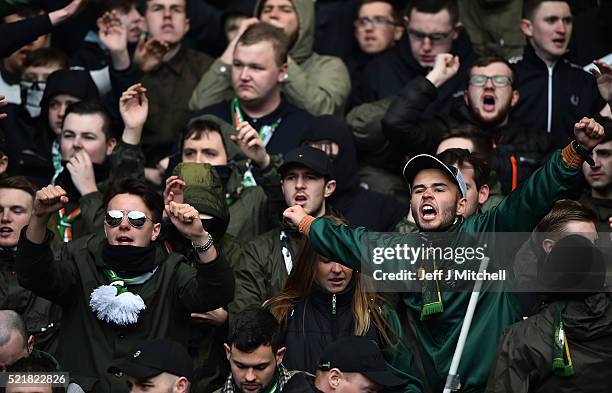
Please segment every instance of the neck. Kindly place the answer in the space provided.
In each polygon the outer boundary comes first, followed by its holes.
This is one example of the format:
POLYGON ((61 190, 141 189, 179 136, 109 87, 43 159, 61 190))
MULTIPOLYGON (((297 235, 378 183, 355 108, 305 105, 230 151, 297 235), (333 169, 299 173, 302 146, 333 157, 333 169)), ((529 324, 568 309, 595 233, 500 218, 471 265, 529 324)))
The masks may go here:
POLYGON ((321 217, 326 215, 326 204, 325 200, 324 200, 320 208, 319 210, 318 208, 318 212, 313 212, 312 216, 313 215, 316 218, 321 217))
POLYGON ((560 58, 553 58, 549 55, 543 53, 536 47, 532 45, 537 56, 549 67, 555 63, 560 58))
POLYGON ((167 62, 174 58, 181 48, 181 44, 179 43, 170 47, 169 51, 164 55, 164 56, 162 60, 163 62, 167 62))
POLYGON ((260 118, 267 115, 271 113, 278 108, 281 102, 280 89, 268 99, 264 101, 260 101, 258 100, 249 102, 240 100, 240 105, 244 111, 249 117, 254 118, 260 118))
POLYGON ((593 198, 600 199, 612 199, 612 186, 608 187, 599 189, 594 189, 594 187, 591 191, 591 195, 593 198))

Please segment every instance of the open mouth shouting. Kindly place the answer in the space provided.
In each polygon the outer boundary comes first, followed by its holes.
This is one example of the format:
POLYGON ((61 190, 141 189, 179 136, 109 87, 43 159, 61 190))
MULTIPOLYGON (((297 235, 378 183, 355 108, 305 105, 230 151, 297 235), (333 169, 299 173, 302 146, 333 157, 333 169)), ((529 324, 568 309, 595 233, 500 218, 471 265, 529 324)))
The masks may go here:
POLYGON ((496 98, 494 94, 490 93, 484 93, 482 97, 482 108, 484 112, 494 112, 496 108, 496 98))
POLYGON ((12 228, 8 226, 3 226, 1 227, 0 228, 0 238, 7 238, 12 236, 14 232, 13 228, 12 228))
POLYGON ((308 200, 308 197, 304 194, 296 194, 293 199, 294 199, 294 205, 298 205, 304 207, 308 200))
POLYGON ((117 245, 132 245, 134 241, 134 239, 126 235, 121 235, 116 238, 116 241, 117 245))
POLYGON ((437 215, 437 211, 436 209, 432 204, 428 203, 423 203, 419 209, 419 213, 421 220, 426 222, 430 222, 436 219, 437 215))

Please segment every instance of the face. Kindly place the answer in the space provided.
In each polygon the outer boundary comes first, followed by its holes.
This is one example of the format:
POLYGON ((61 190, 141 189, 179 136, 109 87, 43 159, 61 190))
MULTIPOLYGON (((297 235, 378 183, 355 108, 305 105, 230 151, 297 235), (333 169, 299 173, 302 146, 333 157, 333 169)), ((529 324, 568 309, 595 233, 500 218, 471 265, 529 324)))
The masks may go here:
POLYGON ((512 72, 505 63, 493 63, 483 67, 473 67, 470 72, 470 82, 468 88, 464 94, 464 98, 472 113, 476 119, 485 124, 494 126, 503 125, 507 122, 511 108, 518 104, 519 94, 517 90, 513 90, 511 84, 512 72), (506 86, 496 86, 491 78, 486 79, 484 86, 476 86, 472 81, 474 76, 483 76, 487 77, 500 76, 504 76, 509 78, 506 86))
POLYGON ((268 388, 274 377, 277 367, 282 361, 285 352, 285 348, 278 349, 276 356, 273 352, 271 346, 261 346, 249 353, 240 351, 232 345, 231 349, 226 343, 225 345, 226 355, 231 367, 233 381, 237 385, 241 392, 256 393, 264 392, 268 388))
POLYGON ((5 393, 54 393, 51 385, 30 386, 26 386, 15 384, 8 384, 6 388, 5 393))
POLYGON ((465 198, 460 198, 458 187, 441 171, 437 169, 425 169, 418 172, 414 179, 412 186, 411 203, 411 211, 417 225, 422 231, 442 231, 451 226, 457 217, 464 214, 466 202, 465 198))
POLYGON ((369 54, 374 54, 379 53, 395 45, 395 42, 400 39, 403 31, 402 27, 397 25, 398 21, 393 18, 393 11, 390 4, 382 2, 375 2, 365 4, 360 7, 357 20, 355 22, 355 36, 362 51, 369 54))
POLYGON ((37 82, 46 82, 50 74, 62 68, 58 63, 52 63, 47 65, 41 66, 31 66, 24 69, 22 75, 21 79, 26 81, 37 82))
POLYGON ((28 223, 32 213, 33 203, 33 197, 25 191, 18 189, 4 188, 0 188, 0 247, 13 247, 17 245, 21 230, 28 223))
POLYGON ((71 95, 65 94, 60 94, 53 97, 49 100, 48 112, 48 117, 49 125, 56 135, 58 135, 61 133, 63 121, 67 107, 72 104, 81 101, 81 99, 71 95))
POLYGON ((475 177, 475 171, 472 165, 468 163, 465 163, 459 168, 465 180, 467 190, 466 205, 464 217, 467 218, 478 212, 478 207, 485 203, 489 195, 489 190, 488 185, 484 185, 479 189, 476 184, 475 177))
POLYGON ((128 36, 128 43, 134 44, 138 42, 141 32, 146 30, 144 17, 139 13, 135 5, 134 4, 126 14, 124 10, 116 9, 118 13, 124 27, 126 28, 128 36))
POLYGON ((229 43, 235 38, 238 33, 240 26, 243 21, 247 19, 247 17, 242 15, 234 15, 236 16, 231 16, 227 18, 225 23, 224 30, 226 34, 227 40, 229 43))
POLYGON ((339 293, 345 290, 352 278, 353 270, 348 268, 337 262, 331 261, 319 256, 315 271, 315 282, 329 293, 339 293))
POLYGON ((103 163, 107 156, 111 154, 116 142, 114 139, 107 140, 104 131, 104 120, 102 116, 98 114, 83 115, 71 113, 65 118, 60 138, 60 146, 63 160, 68 160, 74 156, 76 152, 82 149, 88 153, 92 163, 97 164, 103 163))
POLYGON ((337 369, 332 369, 327 375, 327 384, 329 388, 325 391, 333 391, 337 393, 376 393, 381 391, 381 388, 375 383, 358 373, 344 373, 337 369))
MULTIPOLYGON (((49 42, 48 35, 42 35, 35 40, 19 49, 19 50, 13 53, 5 59, 4 64, 7 71, 14 73, 21 73, 24 60, 29 53, 40 48, 49 46, 49 42)), ((5 23, 13 23, 24 19, 23 17, 15 14, 4 17, 5 23)))
POLYGON ((24 341, 22 336, 15 330, 11 334, 9 341, 0 347, 0 371, 5 371, 7 367, 14 364, 18 360, 25 357, 28 357, 30 350, 28 349, 28 345, 24 341))
POLYGON ((281 83, 284 78, 286 70, 286 65, 279 66, 276 64, 273 46, 270 42, 263 41, 256 44, 247 46, 240 44, 237 45, 234 54, 232 69, 232 80, 235 93, 241 101, 253 105, 266 102, 280 94, 281 83))
POLYGON ((290 168, 284 173, 282 181, 282 187, 283 193, 287 206, 299 205, 305 210, 307 214, 317 217, 325 213, 325 198, 329 197, 335 189, 335 181, 332 180, 326 183, 325 178, 305 167, 290 168))
POLYGON ((221 135, 217 132, 211 131, 202 133, 199 139, 194 139, 195 135, 184 141, 182 153, 182 162, 191 163, 207 163, 211 165, 227 165, 228 160, 227 156, 221 135))
POLYGON ((587 162, 583 163, 583 173, 589 185, 595 194, 605 195, 612 187, 612 140, 596 146, 593 151, 593 159, 596 165, 592 168, 587 162))
POLYGON ((443 140, 438 146, 436 151, 436 155, 437 155, 446 150, 452 148, 458 148, 467 150, 472 153, 475 149, 474 143, 470 139, 461 137, 452 137, 443 140))
POLYGON ((563 230, 559 235, 556 241, 551 239, 547 239, 543 240, 542 245, 544 251, 548 254, 553 248, 557 241, 565 237, 573 234, 582 236, 588 239, 594 244, 598 237, 598 235, 595 224, 593 222, 583 221, 570 221, 564 225, 563 230))
POLYGON ((266 22, 283 29, 285 33, 290 40, 290 42, 295 42, 296 39, 299 32, 299 22, 297 14, 291 1, 289 0, 268 0, 263 3, 260 15, 260 20, 266 22))
POLYGON ((128 211, 139 211, 144 213, 148 218, 143 226, 139 228, 133 227, 128 221, 127 215, 124 216, 119 226, 112 227, 105 222, 104 224, 105 234, 110 245, 126 245, 140 247, 146 247, 160 235, 161 223, 154 223, 151 221, 152 213, 146 205, 141 197, 133 194, 118 194, 110 200, 107 207, 107 211, 113 210, 128 211))
POLYGON ((545 61, 552 62, 564 55, 566 51, 572 33, 573 23, 573 19, 569 5, 567 3, 559 1, 548 1, 541 4, 534 14, 533 21, 525 19, 521 20, 521 30, 526 36, 538 55, 545 61))
POLYGON ((178 45, 189 30, 189 21, 186 14, 186 7, 185 0, 149 0, 147 6, 145 16, 147 28, 151 36, 172 45, 178 45))
POLYGON ((453 41, 458 35, 457 29, 451 23, 451 18, 448 10, 444 9, 437 13, 433 14, 420 12, 413 8, 410 14, 410 18, 407 25, 412 55, 422 67, 429 68, 433 67, 436 54, 444 53, 450 53, 453 41))
POLYGON ((127 385, 130 393, 177 393, 186 391, 187 381, 184 377, 179 378, 169 373, 162 373, 158 375, 150 378, 140 380, 130 376, 127 376, 127 385))

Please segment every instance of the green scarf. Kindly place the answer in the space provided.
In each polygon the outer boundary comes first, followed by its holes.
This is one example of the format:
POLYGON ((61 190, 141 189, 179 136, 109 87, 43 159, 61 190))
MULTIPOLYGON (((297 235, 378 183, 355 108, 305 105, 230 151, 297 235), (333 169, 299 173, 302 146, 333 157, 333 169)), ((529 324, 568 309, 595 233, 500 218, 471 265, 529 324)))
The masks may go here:
POLYGON ((555 316, 553 327, 554 327, 553 348, 553 359, 552 366, 554 374, 561 377, 568 377, 574 375, 574 370, 569 348, 567 337, 564 331, 562 316, 562 313, 566 306, 566 302, 561 302, 556 305, 554 317, 555 316))
MULTIPOLYGON (((437 279, 433 280, 423 280, 422 291, 422 300, 421 315, 420 319, 424 320, 430 317, 431 315, 443 312, 443 305, 441 297, 441 293, 439 283, 437 279)), ((422 275, 434 272, 437 268, 435 261, 424 261, 423 265, 419 270, 419 275, 422 275), (431 266, 431 270, 427 269, 431 266)))

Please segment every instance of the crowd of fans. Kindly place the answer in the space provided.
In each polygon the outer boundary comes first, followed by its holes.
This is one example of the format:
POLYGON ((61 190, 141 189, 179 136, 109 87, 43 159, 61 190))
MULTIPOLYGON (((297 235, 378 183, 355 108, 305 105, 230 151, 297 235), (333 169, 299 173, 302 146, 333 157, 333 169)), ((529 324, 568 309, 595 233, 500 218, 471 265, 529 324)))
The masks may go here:
MULTIPOLYGON (((608 292, 612 212, 612 0, 48 0, 6 0, 1 2, 0 127, 0 371, 43 374, 67 372, 61 384, 38 386, 38 393, 172 392, 287 392, 606 392, 612 360, 612 297, 608 292), (488 245, 493 255, 472 265, 424 256, 406 268, 420 277, 387 287, 375 283, 378 266, 365 245, 393 248, 399 241, 410 246, 488 245), (504 270, 505 281, 470 284, 439 276, 486 265, 504 270)), ((10 393, 24 392, 14 379, 3 388, 10 393)))

